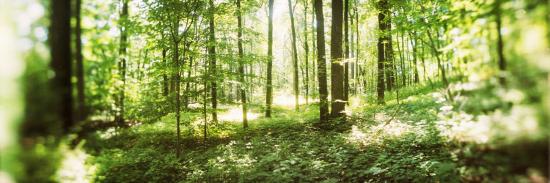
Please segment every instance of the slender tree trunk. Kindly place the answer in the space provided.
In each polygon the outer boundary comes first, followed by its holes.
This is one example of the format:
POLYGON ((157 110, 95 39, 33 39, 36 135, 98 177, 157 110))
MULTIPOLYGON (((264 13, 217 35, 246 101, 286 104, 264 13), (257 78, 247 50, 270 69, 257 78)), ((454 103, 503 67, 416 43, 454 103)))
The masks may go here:
POLYGON ((128 17, 128 0, 123 0, 123 5, 121 14, 121 18, 122 25, 120 29, 121 33, 120 44, 119 54, 120 58, 119 65, 119 71, 122 82, 122 86, 120 86, 119 93, 119 102, 118 107, 119 109, 115 120, 118 126, 120 127, 124 126, 125 120, 125 115, 124 117, 125 109, 124 105, 125 99, 125 88, 126 82, 127 52, 127 31, 128 25, 127 27, 128 17))
POLYGON ((269 4, 268 29, 268 56, 267 54, 268 59, 267 63, 266 92, 266 103, 265 116, 269 118, 270 116, 271 118, 271 112, 273 98, 272 77, 272 72, 273 50, 273 8, 274 0, 269 0, 269 4))
POLYGON ((349 87, 350 89, 349 80, 349 74, 350 64, 348 60, 350 57, 350 46, 349 41, 350 43, 349 34, 349 0, 344 0, 344 12, 343 16, 344 26, 344 39, 343 43, 344 47, 344 57, 343 55, 344 61, 344 84, 343 88, 344 92, 344 96, 343 98, 347 105, 349 105, 349 87))
MULTIPOLYGON (((180 145, 181 132, 180 127, 180 76, 180 72, 179 51, 179 41, 175 41, 174 44, 174 51, 173 60, 175 63, 175 75, 174 73, 175 79, 175 91, 176 95, 175 97, 176 107, 175 111, 176 119, 177 134, 176 149, 176 155, 178 158, 181 152, 180 145)), ((174 39, 178 39, 180 38, 176 38, 174 39)))
POLYGON ((148 51, 146 48, 144 51, 143 61, 142 59, 141 63, 138 63, 137 70, 137 77, 138 81, 142 81, 144 73, 143 72, 145 65, 148 59, 148 51))
POLYGON ((384 41, 388 40, 387 39, 386 33, 387 35, 387 29, 385 21, 386 21, 386 15, 384 11, 387 5, 387 0, 379 0, 378 3, 379 12, 378 17, 378 24, 380 32, 378 36, 377 51, 378 49, 378 61, 377 66, 378 64, 377 79, 378 77, 377 84, 377 100, 378 104, 383 104, 386 102, 384 101, 385 83, 384 79, 385 73, 385 55, 386 57, 385 50, 384 41))
POLYGON ((342 64, 343 59, 342 48, 342 26, 343 4, 342 0, 332 0, 332 17, 331 40, 331 50, 330 48, 331 56, 331 96, 332 94, 331 103, 331 115, 334 117, 342 117, 345 109, 344 88, 344 77, 343 79, 344 72, 342 64))
POLYGON ((189 107, 189 103, 190 103, 189 99, 190 91, 190 85, 191 73, 193 66, 193 57, 190 57, 189 60, 189 69, 187 71, 187 80, 184 82, 186 82, 185 91, 184 106, 187 110, 189 107))
MULTIPOLYGON (((169 82, 168 77, 166 73, 167 72, 163 72, 163 76, 162 74, 163 80, 163 95, 166 96, 168 95, 169 89, 169 82)), ((162 60, 164 65, 164 69, 168 68, 168 65, 166 59, 167 50, 168 49, 164 48, 162 50, 162 60)))
POLYGON ((412 31, 414 32, 409 32, 410 40, 409 39, 412 49, 413 53, 412 54, 413 61, 414 73, 414 83, 418 84, 419 82, 419 76, 417 62, 417 41, 418 43, 416 36, 416 32, 412 31))
POLYGON ((431 45, 433 53, 436 58, 438 67, 441 73, 441 77, 442 81, 444 84, 444 86, 448 86, 449 85, 448 81, 446 77, 445 68, 444 70, 443 66, 441 62, 440 55, 438 48, 436 46, 435 42, 431 33, 430 29, 427 29, 428 33, 428 37, 430 40, 431 45))
POLYGON ((501 31, 502 27, 502 23, 501 18, 502 14, 501 13, 501 0, 496 0, 495 3, 495 20, 497 32, 497 47, 498 61, 499 71, 500 69, 499 77, 499 81, 502 86, 506 86, 506 81, 504 73, 505 73, 507 69, 505 68, 507 67, 506 60, 504 54, 504 45, 501 31))
POLYGON ((242 42, 243 36, 242 14, 241 9, 241 1, 237 0, 237 5, 238 33, 238 43, 239 65, 239 80, 240 84, 239 87, 242 106, 243 114, 242 112, 243 122, 243 128, 248 128, 247 112, 246 93, 245 77, 244 64, 244 54, 242 42))
POLYGON ((75 33, 76 39, 75 37, 76 61, 76 66, 77 88, 77 98, 78 102, 77 111, 77 116, 78 114, 77 120, 81 121, 86 119, 86 113, 85 94, 84 85, 85 87, 84 73, 83 58, 82 53, 81 30, 81 0, 76 0, 76 6, 75 10, 76 20, 75 33))
POLYGON ((385 69, 386 78, 387 90, 390 91, 395 87, 394 57, 393 48, 393 40, 391 30, 392 30, 391 21, 391 17, 392 15, 390 10, 391 8, 389 2, 386 2, 385 8, 384 8, 383 12, 385 12, 386 16, 384 21, 386 25, 385 24, 386 30, 385 32, 386 36, 386 42, 384 52, 386 54, 385 59, 386 66, 385 69))
MULTIPOLYGON (((311 2, 312 6, 311 10, 311 14, 312 20, 311 18, 311 23, 312 37, 311 41, 312 49, 312 63, 313 61, 312 68, 312 73, 313 77, 311 78, 313 82, 312 84, 312 88, 318 88, 318 83, 317 78, 319 78, 314 76, 317 76, 317 48, 316 41, 317 41, 316 37, 316 33, 317 29, 316 28, 315 10, 314 3, 315 0, 312 0, 311 2)), ((314 95, 318 95, 318 90, 312 90, 312 93, 314 93, 314 95)))
POLYGON ((355 15, 355 32, 356 30, 355 37, 356 41, 355 42, 356 46, 355 47, 356 51, 355 52, 355 63, 356 71, 357 75, 355 79, 355 92, 357 95, 358 89, 360 79, 356 79, 359 77, 359 72, 360 68, 359 63, 360 50, 359 48, 360 46, 359 21, 358 4, 358 0, 355 0, 355 5, 353 9, 354 9, 355 15))
POLYGON ((217 118, 217 79, 216 75, 217 75, 216 52, 216 48, 215 43, 216 45, 215 30, 215 9, 213 0, 209 0, 210 9, 209 28, 209 44, 208 48, 210 63, 209 63, 211 88, 211 93, 212 115, 212 119, 214 123, 217 123, 218 119, 217 118))
POLYGON ((291 0, 288 0, 289 11, 291 23, 292 43, 292 48, 293 56, 292 54, 293 64, 293 72, 294 70, 293 84, 295 99, 295 110, 298 111, 299 109, 299 88, 298 61, 297 53, 296 40, 296 34, 294 20, 294 13, 291 0))
POLYGON ((61 121, 64 133, 68 133, 73 126, 74 122, 72 110, 73 104, 72 94, 71 75, 72 70, 71 63, 71 38, 70 40, 71 30, 70 19, 71 5, 70 1, 52 1, 51 4, 52 9, 50 33, 50 48, 51 59, 50 66, 53 70, 55 74, 53 78, 50 82, 52 94, 56 94, 53 99, 52 111, 57 120, 61 121))
POLYGON ((208 120, 207 109, 207 98, 208 92, 207 88, 208 88, 207 74, 208 70, 206 62, 204 65, 203 78, 203 144, 205 149, 206 149, 207 137, 208 120))
POLYGON ((320 105, 320 120, 325 123, 329 116, 328 97, 326 65, 325 50, 324 26, 323 7, 322 0, 314 0, 314 4, 316 23, 317 24, 316 29, 317 60, 318 74, 320 105))
POLYGON ((400 63, 401 79, 402 87, 405 87, 407 83, 407 74, 405 60, 405 54, 404 56, 405 50, 404 45, 404 39, 403 34, 402 32, 399 36, 399 32, 397 33, 399 37, 396 38, 398 44, 397 44, 399 52, 400 59, 400 63), (399 38, 401 38, 400 42, 399 39, 399 38))
POLYGON ((310 104, 309 103, 309 57, 309 52, 308 37, 307 20, 308 0, 304 1, 304 20, 303 24, 304 32, 304 47, 305 55, 304 59, 305 63, 305 95, 306 105, 310 104))
MULTIPOLYGON (((425 59, 425 44, 420 41, 418 42, 423 44, 422 45, 420 48, 420 58, 422 63, 423 73, 423 79, 424 81, 428 81, 430 84, 431 86, 431 82, 432 83, 430 78, 428 77, 427 76, 428 72, 426 68, 425 59)), ((421 39, 423 38, 418 38, 421 39)))

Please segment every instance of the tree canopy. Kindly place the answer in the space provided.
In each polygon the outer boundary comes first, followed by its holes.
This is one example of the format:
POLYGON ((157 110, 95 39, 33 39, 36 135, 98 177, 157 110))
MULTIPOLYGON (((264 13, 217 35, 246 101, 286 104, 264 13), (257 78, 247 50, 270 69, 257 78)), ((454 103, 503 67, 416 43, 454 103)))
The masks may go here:
POLYGON ((0 80, 3 86, 0 94, 0 182, 549 182, 550 61, 550 0, 198 0, 36 0, 16 1, 0 0, 0 80))

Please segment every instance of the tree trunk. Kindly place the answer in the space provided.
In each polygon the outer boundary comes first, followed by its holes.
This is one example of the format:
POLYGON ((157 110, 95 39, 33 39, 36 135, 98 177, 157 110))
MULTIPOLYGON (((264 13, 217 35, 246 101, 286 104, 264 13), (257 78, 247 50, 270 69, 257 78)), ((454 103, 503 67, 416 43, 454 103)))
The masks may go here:
POLYGON ((502 27, 501 14, 501 2, 500 0, 496 0, 495 3, 495 20, 497 32, 497 45, 498 61, 499 71, 500 69, 499 77, 499 81, 502 86, 506 86, 506 82, 505 75, 507 65, 506 62, 504 55, 504 51, 503 49, 504 45, 501 31, 502 27))
POLYGON ((216 75, 217 75, 216 52, 216 48, 215 43, 216 45, 215 30, 215 19, 214 21, 215 13, 215 9, 213 0, 209 0, 210 9, 209 28, 209 44, 208 49, 210 62, 209 65, 210 75, 211 95, 212 115, 212 119, 215 124, 218 120, 217 117, 217 79, 216 75))
POLYGON ((418 84, 419 82, 419 76, 417 62, 417 41, 418 43, 416 36, 416 32, 412 31, 414 32, 409 32, 410 39, 409 39, 412 49, 413 53, 412 53, 414 72, 414 83, 418 84))
POLYGON ((337 117, 342 117, 345 109, 344 88, 344 80, 343 75, 344 75, 342 63, 343 59, 342 48, 342 27, 343 4, 342 0, 332 0, 332 17, 331 40, 330 48, 331 54, 331 91, 332 95, 331 102, 331 115, 336 118, 337 117))
POLYGON ((181 151, 180 146, 180 137, 181 139, 180 130, 180 80, 180 72, 179 51, 179 41, 175 41, 174 44, 174 51, 173 60, 175 63, 175 70, 176 70, 174 74, 175 78, 175 91, 176 95, 175 97, 176 107, 175 111, 176 119, 177 134, 176 149, 176 156, 179 157, 181 151))
MULTIPOLYGON (((169 89, 169 82, 167 74, 164 71, 162 76, 163 78, 163 95, 166 96, 168 95, 169 89)), ((167 65, 166 58, 167 50, 168 49, 164 48, 162 50, 162 60, 164 65, 164 69, 168 68, 168 63, 167 65)))
MULTIPOLYGON (((207 127, 208 122, 207 109, 207 97, 208 93, 207 90, 208 86, 207 76, 206 76, 208 72, 207 64, 205 62, 204 66, 203 77, 203 118, 203 143, 205 150, 206 148, 207 135, 207 131, 208 125, 207 127)), ((198 65, 197 63, 196 65, 198 65)))
POLYGON ((343 88, 344 92, 344 101, 346 101, 346 104, 349 105, 349 87, 350 89, 349 80, 349 76, 350 64, 348 60, 350 57, 350 46, 349 41, 350 43, 349 34, 349 0, 344 0, 344 13, 343 17, 344 25, 344 39, 343 43, 344 47, 344 57, 343 55, 344 61, 344 84, 343 88))
POLYGON ((387 29, 385 21, 386 21, 386 16, 384 10, 386 8, 387 4, 387 0, 380 0, 378 3, 379 12, 378 17, 378 24, 380 32, 378 36, 377 51, 378 49, 378 63, 377 61, 378 68, 377 66, 378 71, 377 78, 378 78, 377 83, 377 100, 378 104, 383 104, 386 102, 384 101, 385 83, 384 79, 385 73, 385 55, 386 57, 384 42, 387 38, 386 33, 387 35, 386 28, 387 29))
POLYGON ((443 66, 441 62, 440 55, 438 48, 437 48, 434 40, 431 34, 431 29, 427 29, 428 33, 428 37, 430 40, 431 45, 433 53, 436 58, 438 67, 441 73, 441 77, 442 81, 444 84, 444 86, 448 86, 449 85, 448 81, 446 77, 445 68, 444 70, 443 66))
POLYGON ((393 42, 391 30, 391 17, 392 15, 390 10, 390 6, 389 2, 386 2, 385 7, 382 11, 386 14, 384 22, 386 24, 385 27, 386 32, 385 30, 386 37, 384 53, 386 54, 385 57, 385 61, 386 65, 385 70, 387 86, 386 85, 388 91, 392 91, 395 86, 395 76, 393 50, 393 42))
MULTIPOLYGON (((311 23, 312 37, 311 41, 312 49, 312 73, 313 77, 311 78, 312 80, 312 88, 317 88, 318 83, 315 76, 317 76, 317 48, 316 41, 317 41, 316 37, 316 33, 317 29, 316 30, 315 15, 315 11, 314 2, 316 0, 312 0, 311 2, 312 6, 311 11, 311 23)), ((316 93, 315 92, 316 90, 312 90, 312 92, 314 95, 315 97, 316 93)), ((318 94, 318 90, 317 89, 317 94, 318 94)))
POLYGON ((269 4, 268 29, 268 59, 267 63, 266 92, 266 103, 265 116, 269 118, 270 116, 271 118, 271 110, 273 98, 273 93, 272 95, 273 90, 272 85, 272 72, 273 50, 273 8, 274 0, 269 0, 269 4))
POLYGON ((396 38, 397 44, 400 60, 400 67, 401 79, 401 83, 402 87, 405 87, 407 84, 407 74, 405 60, 405 54, 404 56, 405 50, 404 45, 404 40, 403 33, 399 34, 399 32, 397 32, 397 35, 400 36, 396 38), (401 38, 400 40, 398 39, 401 38))
POLYGON ((293 70, 293 86, 295 98, 295 110, 298 111, 299 109, 299 88, 298 61, 297 53, 296 40, 296 34, 294 20, 294 13, 291 0, 288 0, 288 4, 290 17, 291 23, 292 43, 292 48, 293 70))
POLYGON ((73 107, 71 76, 72 71, 71 62, 71 38, 70 40, 71 30, 70 19, 71 5, 70 1, 52 1, 52 8, 50 34, 50 48, 51 60, 50 65, 55 74, 52 80, 50 81, 52 94, 54 94, 53 101, 54 101, 51 110, 57 120, 61 121, 64 133, 68 133, 74 124, 73 113, 72 114, 73 107))
POLYGON ((322 0, 314 0, 314 5, 316 21, 317 26, 316 27, 316 34, 317 56, 318 78, 319 85, 320 109, 320 120, 325 123, 329 116, 328 98, 327 81, 326 65, 325 54, 324 21, 323 12, 323 7, 322 0))
POLYGON ((303 24, 304 32, 304 47, 305 55, 304 59, 305 65, 305 101, 307 106, 309 103, 309 57, 309 47, 308 42, 307 15, 308 6, 307 1, 308 0, 304 1, 304 26, 303 24))
POLYGON ((242 18, 241 5, 241 1, 237 0, 237 5, 238 33, 238 43, 239 65, 239 78, 240 86, 239 84, 240 95, 242 106, 243 114, 242 112, 243 122, 243 128, 248 128, 247 112, 246 93, 245 77, 244 64, 244 54, 242 42, 243 32, 242 18))
POLYGON ((354 78, 355 80, 355 94, 359 93, 358 92, 359 81, 361 81, 357 78, 359 78, 359 72, 360 68, 359 64, 360 48, 359 50, 360 45, 359 38, 360 38, 359 29, 359 21, 358 4, 358 0, 356 0, 355 3, 354 10, 355 14, 354 19, 355 17, 355 32, 356 30, 355 37, 355 61, 355 67, 356 77, 354 78))
POLYGON ((188 107, 190 102, 189 100, 189 96, 191 92, 190 91, 190 83, 191 73, 193 66, 193 57, 190 57, 189 60, 189 69, 187 71, 187 80, 184 82, 186 82, 185 91, 184 105, 185 109, 186 109, 190 108, 188 107))
POLYGON ((120 59, 119 64, 119 73, 121 78, 122 84, 119 90, 119 97, 118 112, 115 118, 116 123, 120 127, 124 126, 125 120, 125 115, 124 117, 125 109, 124 107, 125 97, 126 71, 127 63, 127 40, 128 18, 128 0, 123 0, 123 4, 122 11, 120 19, 121 23, 121 27, 120 29, 121 33, 120 44, 119 55, 120 59))
POLYGON ((76 39, 75 37, 76 61, 76 66, 77 88, 77 98, 78 102, 77 111, 77 116, 78 114, 77 120, 81 121, 86 119, 86 113, 85 94, 84 85, 85 87, 84 73, 83 58, 82 53, 81 30, 81 0, 76 0, 76 6, 75 10, 76 20, 75 33, 76 39))

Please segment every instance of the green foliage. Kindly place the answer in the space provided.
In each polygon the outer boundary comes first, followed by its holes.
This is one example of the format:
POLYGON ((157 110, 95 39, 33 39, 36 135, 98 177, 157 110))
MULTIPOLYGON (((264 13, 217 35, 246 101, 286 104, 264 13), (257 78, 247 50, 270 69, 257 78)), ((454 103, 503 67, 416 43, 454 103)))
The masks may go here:
MULTIPOLYGON (((18 182, 86 181, 90 178, 98 182, 520 182, 548 178, 549 103, 548 82, 549 65, 547 61, 550 38, 548 13, 550 5, 542 0, 431 0, 390 1, 391 28, 383 33, 392 37, 393 68, 385 69, 395 73, 395 88, 385 93, 385 105, 375 105, 376 73, 376 45, 372 43, 379 35, 377 1, 352 0, 351 33, 351 55, 345 62, 352 63, 351 94, 346 118, 319 122, 318 104, 300 105, 300 111, 294 111, 274 101, 273 118, 258 117, 263 113, 266 40, 266 2, 254 0, 242 0, 245 82, 238 80, 236 1, 213 1, 213 7, 205 0, 146 0, 129 2, 129 17, 120 16, 121 3, 117 1, 84 1, 82 14, 84 70, 86 103, 90 117, 77 125, 110 124, 120 107, 120 92, 124 94, 125 127, 84 129, 79 135, 85 140, 85 148, 70 146, 62 135, 61 123, 45 110, 58 94, 50 92, 49 81, 56 73, 51 72, 46 49, 48 19, 35 17, 16 26, 23 46, 26 67, 22 77, 25 102, 24 121, 20 128, 20 149, 9 149, 10 153, 17 152, 23 166, 6 171, 16 173, 18 182), (216 111, 221 115, 241 115, 239 89, 245 88, 248 96, 250 128, 242 129, 239 118, 212 123, 210 113, 216 111), (212 81, 218 83, 218 109, 210 109, 212 81), (204 48, 215 45, 217 65, 212 66, 208 61, 211 57, 204 48), (208 37, 211 16, 214 20, 215 42, 208 37), (176 137, 176 112, 180 116, 181 139, 176 137), (128 32, 128 45, 122 44, 120 32, 128 32), (507 68, 498 69, 498 60, 506 60, 507 68), (419 82, 412 81, 413 72, 418 70, 419 82), (441 81, 446 71, 450 85, 441 81), (123 56, 128 66, 123 68, 119 63, 123 56), (175 147, 181 147, 183 153, 175 155, 175 147), (181 111, 176 111, 176 102, 182 102, 181 111), (501 30, 495 29, 497 20, 503 25, 501 30), (181 87, 181 97, 176 95, 176 86, 181 87), (119 56, 121 47, 127 49, 127 53, 119 56), (123 84, 121 70, 127 73, 123 84), (503 38, 503 46, 497 38, 503 38), (209 72, 216 67, 217 73, 209 72)), ((290 86, 286 33, 286 15, 276 3, 275 19, 274 88, 277 94, 283 94, 290 86)), ((316 74, 316 54, 311 50, 310 69, 310 96, 317 96, 316 74)), ((31 11, 41 12, 48 1, 22 2, 31 11)), ((298 21, 312 12, 294 11, 298 21)), ((296 1, 295 10, 303 9, 306 1, 296 1)), ((311 26, 311 34, 316 27, 307 22, 298 29, 311 26)), ((305 74, 304 64, 300 55, 301 75, 305 74)), ((298 35, 298 41, 303 43, 304 37, 298 35)), ((306 53, 300 48, 298 54, 306 53)))
POLYGON ((251 129, 243 130, 233 124, 223 123, 210 128, 208 144, 202 144, 201 135, 189 136, 184 139, 184 155, 179 159, 175 158, 173 150, 174 138, 171 125, 164 125, 160 122, 142 125, 122 132, 106 140, 96 139, 105 142, 95 161, 101 167, 97 179, 106 182, 128 181, 133 182, 151 181, 190 182, 220 181, 225 182, 294 182, 377 182, 382 180, 425 182, 443 181, 450 182, 458 180, 455 162, 451 160, 448 152, 441 148, 443 144, 436 132, 428 132, 427 136, 420 137, 411 132, 399 138, 373 137, 382 139, 382 143, 363 146, 358 146, 347 139, 351 131, 335 132, 320 130, 313 127, 313 120, 318 114, 309 106, 304 113, 291 112, 283 108, 276 109, 278 115, 271 119, 259 119, 251 123, 251 129), (304 120, 295 120, 298 115, 304 120))

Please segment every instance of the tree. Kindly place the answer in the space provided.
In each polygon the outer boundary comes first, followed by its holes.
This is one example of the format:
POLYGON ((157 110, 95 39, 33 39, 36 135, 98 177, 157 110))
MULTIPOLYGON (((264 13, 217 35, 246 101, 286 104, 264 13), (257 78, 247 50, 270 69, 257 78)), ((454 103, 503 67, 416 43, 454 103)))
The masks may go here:
POLYGON ((70 40, 71 30, 70 19, 71 5, 70 1, 52 1, 52 9, 50 33, 50 48, 51 60, 50 65, 55 74, 51 81, 51 92, 56 95, 53 98, 53 104, 51 109, 57 120, 61 120, 64 133, 68 133, 74 124, 73 117, 73 102, 72 95, 71 74, 72 70, 71 59, 71 38, 70 40))
POLYGON ((386 20, 385 8, 387 7, 387 0, 379 0, 377 6, 379 11, 378 16, 378 25, 379 29, 377 47, 378 53, 377 51, 378 56, 377 67, 377 100, 378 104, 384 104, 385 81, 384 81, 386 61, 386 58, 384 42, 387 41, 387 27, 385 22, 386 20))
POLYGON ((414 69, 414 83, 418 83, 420 82, 417 63, 417 56, 418 58, 417 52, 418 42, 416 34, 416 32, 412 31, 413 32, 409 32, 410 42, 412 49, 413 53, 412 53, 414 69))
POLYGON ((211 78, 210 86, 211 88, 211 94, 212 114, 212 120, 216 123, 218 119, 217 116, 217 84, 216 79, 217 81, 216 74, 217 76, 216 55, 216 48, 215 43, 216 45, 215 28, 215 9, 213 0, 209 0, 210 11, 209 14, 210 15, 209 20, 209 36, 208 51, 210 62, 209 64, 210 76, 213 76, 215 78, 211 78))
POLYGON ((355 65, 354 78, 355 82, 354 86, 355 94, 357 94, 357 91, 359 87, 360 79, 358 78, 359 76, 360 67, 359 64, 360 46, 360 42, 359 25, 359 16, 357 5, 358 7, 358 0, 355 0, 355 6, 353 6, 353 8, 355 16, 354 15, 355 21, 355 65))
MULTIPOLYGON (((430 28, 428 28, 427 31, 428 37, 430 41, 430 47, 432 48, 432 52, 434 55, 437 61, 437 65, 441 74, 441 79, 444 85, 447 86, 449 85, 446 75, 445 69, 444 68, 441 62, 440 53, 439 49, 437 46, 430 30, 430 28)), ((437 34, 438 35, 439 35, 438 31, 437 34)), ((439 36, 436 37, 439 38, 439 36)))
POLYGON ((247 113, 246 91, 245 80, 244 61, 243 44, 242 46, 243 34, 242 20, 241 1, 237 0, 237 5, 238 37, 238 43, 239 65, 239 76, 240 88, 239 86, 242 108, 243 112, 242 117, 243 115, 243 128, 248 128, 247 113))
POLYGON ((498 64, 500 72, 499 79, 500 84, 504 86, 506 85, 506 80, 504 74, 505 71, 506 73, 506 66, 507 68, 506 60, 504 56, 504 49, 503 51, 504 45, 501 31, 502 27, 502 22, 501 17, 502 15, 501 10, 501 6, 502 0, 495 0, 494 3, 495 21, 497 33, 497 46, 498 64))
POLYGON ((314 0, 314 6, 316 22, 317 26, 316 27, 316 34, 317 56, 318 78, 319 86, 320 104, 320 121, 326 121, 329 116, 328 97, 327 82, 325 50, 324 26, 323 7, 322 0, 314 0))
MULTIPOLYGON (((349 81, 349 76, 350 64, 348 59, 350 58, 350 49, 349 28, 349 0, 344 0, 344 15, 343 19, 344 23, 344 43, 343 41, 344 49, 344 78, 344 89, 343 87, 344 93, 344 99, 345 101, 349 101, 349 90, 350 86, 349 81)), ((349 104, 348 102, 345 104, 349 104)))
POLYGON ((265 116, 267 117, 271 117, 271 112, 273 97, 272 77, 273 45, 273 6, 274 0, 269 0, 269 4, 268 6, 269 10, 268 21, 268 42, 267 67, 266 88, 266 103, 265 116))
POLYGON ((304 55, 305 55, 304 59, 305 65, 305 95, 306 105, 309 104, 309 81, 310 83, 309 74, 309 54, 308 35, 308 30, 307 25, 308 5, 307 0, 305 0, 304 3, 304 13, 303 11, 304 16, 303 23, 304 49, 304 55))
POLYGON ((384 7, 382 11, 385 15, 384 23, 385 25, 385 30, 384 35, 385 33, 386 38, 384 42, 385 49, 384 50, 385 58, 385 62, 386 88, 388 91, 392 91, 395 86, 394 59, 393 54, 393 50, 392 27, 391 23, 392 21, 391 4, 390 0, 387 0, 384 7))
POLYGON ((121 127, 125 125, 125 96, 126 74, 127 61, 127 57, 126 52, 127 54, 128 38, 128 0, 122 0, 122 10, 120 15, 120 19, 121 25, 120 30, 121 38, 120 36, 119 61, 118 66, 120 78, 122 83, 119 89, 118 104, 118 110, 116 115, 115 120, 118 126, 121 127))
POLYGON ((288 0, 289 13, 291 22, 292 44, 292 50, 293 70, 293 85, 295 97, 295 109, 299 111, 299 84, 298 65, 298 61, 296 43, 296 34, 294 22, 294 14, 291 0, 288 0))
POLYGON ((343 59, 342 48, 342 26, 343 4, 342 0, 332 0, 332 17, 331 40, 331 80, 331 92, 332 96, 331 103, 331 109, 332 107, 331 115, 334 117, 342 117, 346 102, 344 98, 343 68, 342 63, 343 59))
POLYGON ((81 0, 76 0, 75 15, 76 22, 75 29, 75 33, 76 39, 75 37, 76 64, 77 90, 77 120, 82 120, 86 119, 86 113, 85 94, 84 85, 85 87, 84 72, 83 60, 82 51, 81 26, 81 0))

